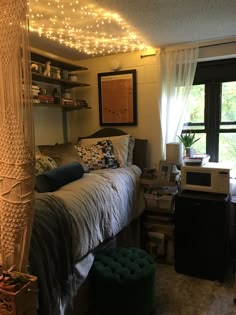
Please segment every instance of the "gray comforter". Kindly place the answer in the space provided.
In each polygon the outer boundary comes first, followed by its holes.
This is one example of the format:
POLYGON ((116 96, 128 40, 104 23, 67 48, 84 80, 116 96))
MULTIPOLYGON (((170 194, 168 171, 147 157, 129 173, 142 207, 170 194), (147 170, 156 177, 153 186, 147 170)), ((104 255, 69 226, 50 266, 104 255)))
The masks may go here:
POLYGON ((94 171, 87 173, 80 179, 61 187, 59 190, 52 193, 36 194, 35 203, 35 216, 33 228, 30 255, 30 262, 31 272, 38 277, 40 291, 39 296, 39 314, 56 315, 60 314, 59 308, 60 303, 65 304, 69 302, 75 293, 71 291, 73 278, 75 275, 75 266, 89 253, 104 241, 114 236, 130 223, 133 219, 139 215, 143 209, 143 200, 139 184, 139 178, 141 171, 136 165, 115 169, 109 169, 94 171))
POLYGON ((39 315, 49 315, 60 314, 60 309, 59 298, 62 300, 66 299, 68 300, 72 298, 68 289, 70 284, 69 281, 73 276, 73 261, 72 238, 72 224, 65 205, 61 199, 52 195, 42 194, 35 199, 35 212, 29 256, 30 269, 30 273, 38 277, 39 295, 39 315))

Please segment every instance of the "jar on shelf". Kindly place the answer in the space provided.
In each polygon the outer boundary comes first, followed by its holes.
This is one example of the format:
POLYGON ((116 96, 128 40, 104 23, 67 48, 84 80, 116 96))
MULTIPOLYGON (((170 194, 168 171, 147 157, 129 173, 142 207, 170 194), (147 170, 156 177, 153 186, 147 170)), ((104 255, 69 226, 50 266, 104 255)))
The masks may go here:
POLYGON ((69 80, 74 82, 77 81, 77 75, 73 74, 69 74, 69 80))
POLYGON ((64 80, 68 80, 69 78, 69 72, 66 70, 62 70, 62 79, 64 80))

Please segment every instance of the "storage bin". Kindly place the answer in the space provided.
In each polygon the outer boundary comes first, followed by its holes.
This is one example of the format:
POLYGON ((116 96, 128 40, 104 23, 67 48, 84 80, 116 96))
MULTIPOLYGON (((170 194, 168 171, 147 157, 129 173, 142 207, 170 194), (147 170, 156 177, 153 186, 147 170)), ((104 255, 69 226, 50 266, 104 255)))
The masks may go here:
POLYGON ((161 261, 162 262, 169 264, 174 264, 174 224, 159 224, 145 223, 146 234, 146 250, 151 254, 153 258, 161 261))
POLYGON ((152 210, 156 210, 166 212, 172 212, 174 211, 173 196, 171 195, 161 195, 144 193, 144 197, 146 206, 147 209, 152 210))

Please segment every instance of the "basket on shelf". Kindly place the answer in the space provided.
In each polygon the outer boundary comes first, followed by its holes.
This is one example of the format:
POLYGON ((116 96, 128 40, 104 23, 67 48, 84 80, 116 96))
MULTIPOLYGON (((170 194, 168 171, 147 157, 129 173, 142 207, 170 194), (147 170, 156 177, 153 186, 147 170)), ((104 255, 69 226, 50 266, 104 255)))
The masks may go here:
POLYGON ((144 196, 146 207, 146 208, 151 210, 155 210, 155 209, 159 211, 170 212, 172 213, 174 210, 173 198, 173 194, 162 190, 163 189, 152 187, 151 189, 150 187, 144 190, 144 196))

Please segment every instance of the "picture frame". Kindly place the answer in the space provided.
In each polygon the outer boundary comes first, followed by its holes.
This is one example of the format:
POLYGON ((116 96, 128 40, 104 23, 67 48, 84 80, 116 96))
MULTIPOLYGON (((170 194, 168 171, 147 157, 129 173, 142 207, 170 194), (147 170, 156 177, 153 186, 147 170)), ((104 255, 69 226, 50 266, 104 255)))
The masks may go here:
POLYGON ((171 179, 172 170, 173 166, 173 163, 172 163, 165 161, 161 160, 159 163, 159 175, 158 173, 159 180, 164 181, 168 181, 168 183, 171 179))
POLYGON ((111 72, 99 73, 97 74, 98 78, 98 85, 99 107, 99 118, 101 126, 109 126, 132 125, 137 125, 137 92, 136 87, 137 83, 136 74, 136 69, 128 70, 111 72))

